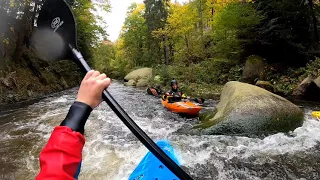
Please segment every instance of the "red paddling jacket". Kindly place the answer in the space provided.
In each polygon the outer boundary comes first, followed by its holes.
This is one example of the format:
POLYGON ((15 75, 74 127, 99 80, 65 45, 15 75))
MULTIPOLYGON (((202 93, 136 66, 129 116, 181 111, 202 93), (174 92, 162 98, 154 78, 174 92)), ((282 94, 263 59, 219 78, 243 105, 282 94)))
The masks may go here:
POLYGON ((77 179, 80 172, 81 163, 82 159, 82 151, 85 143, 84 132, 84 126, 92 110, 92 108, 86 104, 79 102, 75 102, 71 107, 65 120, 57 127, 53 131, 46 145, 43 149, 40 154, 40 172, 36 178, 38 180, 54 180, 58 179, 65 180, 77 179))

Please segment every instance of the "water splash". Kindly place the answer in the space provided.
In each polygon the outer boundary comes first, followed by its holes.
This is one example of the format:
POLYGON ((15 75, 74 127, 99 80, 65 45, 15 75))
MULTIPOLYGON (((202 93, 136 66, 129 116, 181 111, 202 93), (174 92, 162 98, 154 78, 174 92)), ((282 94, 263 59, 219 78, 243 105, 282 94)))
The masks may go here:
MULTIPOLYGON (((146 96, 144 90, 125 87, 115 81, 108 90, 142 129, 154 140, 167 139, 173 145, 184 168, 196 179, 202 180, 213 179, 319 179, 320 159, 319 145, 320 137, 320 122, 311 118, 309 108, 305 108, 306 119, 303 126, 288 134, 280 133, 263 138, 252 138, 232 136, 197 136, 181 135, 174 133, 179 129, 187 124, 191 124, 198 119, 186 119, 169 112, 162 107, 159 99, 146 96)), ((6 174, 7 179, 34 179, 39 170, 38 156, 55 126, 59 124, 65 116, 70 106, 76 98, 77 89, 75 88, 44 99, 37 103, 0 117, 2 119, 16 119, 0 126, 1 134, 0 145, 7 148, 2 148, 1 153, 8 154, 5 162, 0 161, 15 171, 4 168, 1 174, 6 174)), ((91 115, 86 126, 85 136, 87 141, 84 150, 82 171, 79 179, 104 179, 125 180, 147 152, 146 148, 142 145, 106 104, 101 104, 91 115)))

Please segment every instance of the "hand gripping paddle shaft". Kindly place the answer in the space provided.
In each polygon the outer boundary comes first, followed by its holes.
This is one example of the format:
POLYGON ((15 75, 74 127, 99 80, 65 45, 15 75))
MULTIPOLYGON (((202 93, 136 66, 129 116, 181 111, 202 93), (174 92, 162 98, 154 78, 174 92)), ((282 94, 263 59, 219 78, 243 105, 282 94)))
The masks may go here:
MULTIPOLYGON (((192 180, 192 178, 185 172, 168 156, 161 150, 145 132, 137 125, 123 109, 116 101, 107 90, 104 90, 102 96, 104 100, 117 115, 121 120, 131 131, 145 146, 151 152, 172 172, 178 177, 182 180, 192 180)), ((86 72, 90 71, 91 69, 86 62, 79 51, 78 51, 70 45, 69 46, 72 50, 72 52, 81 65, 86 72)))
MULTIPOLYGON (((91 69, 81 54, 77 49, 77 29, 74 16, 69 5, 63 0, 46 0, 42 7, 37 20, 37 24, 38 26, 35 38, 36 42, 36 51, 49 59, 72 59, 86 72, 90 71, 91 69)), ((129 116, 110 94, 107 90, 104 90, 102 96, 103 100, 105 101, 121 120, 142 143, 152 153, 173 173, 182 180, 192 180, 192 178, 156 145, 153 141, 129 116)))

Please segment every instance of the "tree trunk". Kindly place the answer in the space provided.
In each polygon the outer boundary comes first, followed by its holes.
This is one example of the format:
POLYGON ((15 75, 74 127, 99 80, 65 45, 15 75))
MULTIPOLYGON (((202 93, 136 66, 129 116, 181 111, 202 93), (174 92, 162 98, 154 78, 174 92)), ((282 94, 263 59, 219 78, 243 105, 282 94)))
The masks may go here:
POLYGON ((309 1, 309 5, 311 12, 311 14, 313 22, 314 34, 314 38, 315 42, 317 42, 318 44, 319 40, 319 34, 317 26, 317 20, 315 15, 314 8, 313 0, 307 0, 309 1))
POLYGON ((189 44, 187 36, 185 34, 184 38, 187 49, 188 51, 189 49, 189 44))
POLYGON ((31 30, 33 31, 35 26, 36 18, 36 16, 39 3, 40 4, 39 0, 35 0, 35 5, 33 11, 31 22, 32 22, 32 26, 31 30))
POLYGON ((167 44, 168 38, 165 34, 163 37, 164 45, 164 54, 165 64, 168 65, 169 63, 169 58, 170 54, 168 45, 167 44))
POLYGON ((24 42, 27 29, 28 23, 28 17, 30 5, 30 0, 29 2, 27 1, 24 8, 24 14, 21 20, 21 25, 19 29, 15 29, 17 30, 17 35, 16 46, 13 55, 13 62, 14 62, 18 63, 22 54, 23 48, 23 42, 24 42))
POLYGON ((174 47, 172 43, 169 44, 170 52, 170 57, 171 57, 170 59, 171 63, 174 59, 174 47))
POLYGON ((202 0, 200 0, 200 6, 198 10, 199 10, 200 23, 199 24, 200 27, 201 39, 203 43, 204 26, 203 23, 203 15, 202 11, 203 13, 202 4, 202 0))

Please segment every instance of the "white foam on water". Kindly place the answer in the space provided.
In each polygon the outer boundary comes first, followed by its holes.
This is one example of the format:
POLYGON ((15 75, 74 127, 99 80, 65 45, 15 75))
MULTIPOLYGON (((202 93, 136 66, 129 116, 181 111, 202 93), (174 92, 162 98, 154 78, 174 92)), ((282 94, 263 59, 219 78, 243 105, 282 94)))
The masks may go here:
POLYGON ((61 97, 59 97, 59 98, 52 101, 50 102, 53 103, 64 103, 68 102, 68 97, 69 96, 65 95, 61 97))
MULTIPOLYGON (((225 170, 224 163, 217 160, 212 159, 212 153, 218 156, 230 159, 235 157, 240 158, 247 158, 251 156, 264 156, 277 155, 287 153, 293 153, 297 151, 306 150, 313 147, 319 142, 320 132, 320 122, 313 120, 308 117, 303 126, 292 132, 290 136, 280 133, 269 136, 263 139, 242 137, 220 136, 196 136, 178 135, 172 134, 186 122, 184 121, 170 121, 161 117, 161 113, 152 119, 139 117, 136 113, 130 113, 130 115, 141 128, 155 140, 164 139, 168 139, 174 147, 178 158, 182 165, 189 167, 193 167, 199 164, 204 164, 213 161, 215 166, 219 171, 218 179, 227 179, 229 171, 225 170)), ((89 136, 93 139, 87 140, 96 143, 103 143, 107 148, 112 149, 112 154, 117 161, 118 169, 111 173, 104 174, 107 179, 127 179, 130 174, 141 160, 147 152, 147 149, 135 139, 126 140, 126 136, 131 132, 116 118, 112 112, 107 112, 102 107, 96 112, 97 116, 95 120, 102 124, 107 123, 95 129, 95 133, 101 135, 89 136), (114 128, 115 134, 108 134, 113 132, 108 128, 114 128), (112 137, 111 140, 106 140, 106 137, 112 137), (114 143, 122 144, 120 146, 114 143)), ((89 172, 83 177, 87 178, 97 177, 102 178, 100 174, 111 166, 114 167, 114 165, 107 162, 110 158, 110 152, 100 149, 95 148, 93 144, 87 144, 87 151, 93 151, 94 153, 87 154, 84 159, 88 163, 83 166, 96 167, 104 166, 107 168, 89 172), (97 162, 99 160, 104 162, 97 162)), ((94 123, 88 123, 90 127, 94 123)), ((254 176, 249 179, 256 179, 254 176)))
MULTIPOLYGON (((124 87, 118 83, 114 83, 110 91, 121 104, 129 113, 130 117, 154 140, 167 139, 175 149, 178 158, 182 165, 190 169, 211 163, 218 170, 217 179, 230 179, 230 170, 228 170, 224 161, 228 161, 234 158, 243 159, 253 156, 258 157, 265 157, 300 151, 307 151, 319 143, 320 139, 320 122, 312 119, 310 115, 310 110, 306 111, 306 120, 302 127, 296 129, 288 135, 281 133, 271 135, 262 139, 256 138, 225 136, 192 136, 175 134, 175 132, 189 121, 165 110, 157 99, 150 98, 145 105, 138 106, 134 99, 148 98, 144 94, 135 92, 136 90, 124 87)), ((80 179, 99 179, 122 180, 128 179, 130 174, 148 151, 134 136, 130 131, 110 109, 104 102, 96 109, 92 113, 86 125, 85 137, 86 141, 83 154, 83 161, 80 179)), ((74 100, 76 89, 70 91, 66 91, 66 94, 48 98, 28 107, 28 111, 35 116, 26 121, 21 121, 13 122, 14 130, 31 129, 22 136, 9 135, 4 137, 6 139, 35 136, 39 137, 32 148, 27 157, 23 160, 26 165, 26 170, 36 175, 38 171, 38 152, 42 149, 55 126, 60 124, 74 100)), ((246 175, 247 179, 257 179, 255 176, 246 175)), ((242 173, 246 174, 246 168, 242 173)))

